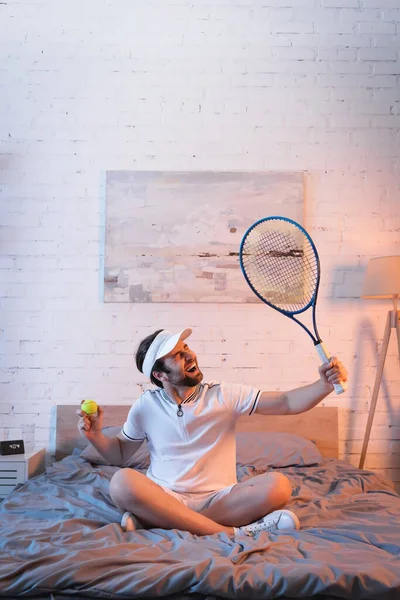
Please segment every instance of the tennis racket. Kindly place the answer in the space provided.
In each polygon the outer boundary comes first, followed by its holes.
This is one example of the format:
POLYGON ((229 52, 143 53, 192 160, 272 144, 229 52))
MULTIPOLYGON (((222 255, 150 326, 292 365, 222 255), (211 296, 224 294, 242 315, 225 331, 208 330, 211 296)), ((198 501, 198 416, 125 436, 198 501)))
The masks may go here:
MULTIPOLYGON (((320 279, 320 263, 317 250, 310 236, 301 225, 290 219, 277 216, 272 216, 258 221, 249 228, 242 239, 239 253, 240 265, 244 276, 249 286, 259 299, 279 312, 293 320, 304 329, 311 338, 322 362, 329 362, 330 357, 319 335, 316 323, 316 305, 320 279), (313 333, 295 316, 306 311, 312 306, 313 333)), ((334 384, 336 394, 344 393, 346 387, 346 383, 334 384)))

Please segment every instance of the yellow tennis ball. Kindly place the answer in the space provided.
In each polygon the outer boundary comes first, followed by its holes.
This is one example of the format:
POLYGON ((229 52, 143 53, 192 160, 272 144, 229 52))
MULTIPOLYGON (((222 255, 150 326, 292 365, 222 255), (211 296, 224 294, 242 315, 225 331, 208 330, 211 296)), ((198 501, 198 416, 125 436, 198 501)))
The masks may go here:
POLYGON ((85 412, 89 415, 92 415, 98 411, 98 406, 96 402, 92 400, 84 400, 82 404, 81 405, 81 410, 85 412))

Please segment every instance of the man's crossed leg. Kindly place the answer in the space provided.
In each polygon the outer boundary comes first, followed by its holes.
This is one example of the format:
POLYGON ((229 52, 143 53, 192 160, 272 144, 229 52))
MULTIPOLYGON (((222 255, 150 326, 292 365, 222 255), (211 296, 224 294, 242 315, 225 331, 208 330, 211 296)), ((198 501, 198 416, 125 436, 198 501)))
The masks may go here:
POLYGON ((185 530, 197 535, 211 535, 222 531, 230 535, 234 534, 238 528, 247 533, 273 528, 284 529, 299 529, 299 522, 295 514, 282 508, 287 504, 291 494, 291 487, 288 479, 280 473, 276 472, 265 473, 236 484, 228 493, 220 496, 206 508, 200 512, 195 511, 141 473, 132 469, 125 468, 118 471, 113 477, 110 483, 110 494, 113 501, 118 508, 134 515, 147 527, 155 527, 185 530))

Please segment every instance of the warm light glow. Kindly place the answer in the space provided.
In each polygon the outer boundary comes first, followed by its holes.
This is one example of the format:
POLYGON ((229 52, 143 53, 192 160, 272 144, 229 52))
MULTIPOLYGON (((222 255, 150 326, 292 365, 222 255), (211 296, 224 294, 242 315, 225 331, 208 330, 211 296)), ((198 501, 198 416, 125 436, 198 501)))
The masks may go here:
POLYGON ((369 262, 364 282, 362 298, 395 298, 400 296, 400 256, 387 256, 371 259, 369 262))

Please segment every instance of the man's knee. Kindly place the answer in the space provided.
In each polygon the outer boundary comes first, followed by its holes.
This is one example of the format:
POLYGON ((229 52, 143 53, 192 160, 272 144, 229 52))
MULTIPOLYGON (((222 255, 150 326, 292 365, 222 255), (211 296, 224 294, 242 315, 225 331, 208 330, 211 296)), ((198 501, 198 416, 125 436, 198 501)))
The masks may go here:
POLYGON ((109 485, 109 490, 110 496, 115 505, 120 508, 124 508, 126 504, 136 498, 138 486, 137 477, 135 471, 129 468, 122 468, 113 475, 109 485))
POLYGON ((273 482, 273 491, 274 503, 276 506, 276 508, 281 508, 287 504, 291 496, 292 491, 292 487, 287 477, 281 473, 277 472, 272 474, 274 479, 273 482))

